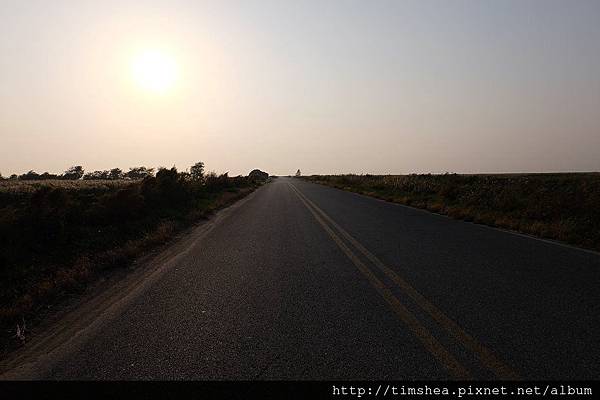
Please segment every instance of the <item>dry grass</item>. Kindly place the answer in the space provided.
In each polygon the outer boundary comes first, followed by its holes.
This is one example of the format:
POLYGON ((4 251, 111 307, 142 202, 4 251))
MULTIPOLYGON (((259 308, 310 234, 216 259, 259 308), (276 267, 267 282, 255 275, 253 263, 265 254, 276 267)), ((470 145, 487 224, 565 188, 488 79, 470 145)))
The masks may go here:
POLYGON ((126 187, 136 183, 138 181, 130 180, 35 180, 31 181, 9 180, 0 180, 0 194, 7 193, 13 194, 26 193, 32 193, 44 187, 53 188, 60 188, 70 190, 91 190, 95 191, 112 190, 126 187))

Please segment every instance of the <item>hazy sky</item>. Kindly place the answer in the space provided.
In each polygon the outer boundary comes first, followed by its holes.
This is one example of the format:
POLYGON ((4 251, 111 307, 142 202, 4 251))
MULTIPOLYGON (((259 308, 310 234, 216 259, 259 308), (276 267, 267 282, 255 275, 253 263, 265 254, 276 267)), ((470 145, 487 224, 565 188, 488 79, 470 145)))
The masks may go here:
POLYGON ((300 168, 305 173, 334 173, 487 172, 600 170, 600 0, 479 1, 341 1, 218 1, 0 0, 0 171, 4 176, 29 170, 59 172, 77 163, 89 170, 142 165, 187 167, 200 159, 212 170, 237 174, 260 168, 274 174, 289 174, 300 168), (158 94, 141 88, 132 75, 132 60, 143 51, 158 51, 176 63, 178 78, 170 89, 158 94))

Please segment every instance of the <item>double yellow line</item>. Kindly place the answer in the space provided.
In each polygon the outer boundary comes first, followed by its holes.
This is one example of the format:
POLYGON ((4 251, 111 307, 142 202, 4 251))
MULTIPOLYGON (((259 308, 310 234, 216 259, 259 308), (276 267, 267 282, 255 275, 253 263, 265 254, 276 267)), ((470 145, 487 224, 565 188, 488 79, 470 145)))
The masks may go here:
POLYGON ((460 344, 473 353, 480 361, 485 366, 495 374, 497 378, 505 380, 514 380, 519 378, 515 372, 472 336, 463 330, 458 324, 448 317, 407 282, 363 246, 293 185, 289 184, 298 197, 341 250, 353 263, 369 282, 386 301, 402 322, 404 322, 427 350, 457 379, 472 379, 471 374, 436 338, 419 320, 391 291, 353 251, 344 241, 343 238, 376 267, 419 307, 429 315, 434 321, 460 344))

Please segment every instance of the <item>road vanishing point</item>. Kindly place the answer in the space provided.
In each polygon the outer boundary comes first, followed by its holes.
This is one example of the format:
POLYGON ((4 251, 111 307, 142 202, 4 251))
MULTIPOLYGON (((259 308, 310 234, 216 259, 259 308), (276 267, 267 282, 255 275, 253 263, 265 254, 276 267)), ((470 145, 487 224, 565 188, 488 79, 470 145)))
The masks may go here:
POLYGON ((197 227, 124 276, 57 319, 47 331, 38 334, 2 366, 2 379, 175 379, 198 380, 312 379, 393 380, 428 379, 597 379, 600 374, 600 254, 461 221, 292 178, 278 178, 197 227))

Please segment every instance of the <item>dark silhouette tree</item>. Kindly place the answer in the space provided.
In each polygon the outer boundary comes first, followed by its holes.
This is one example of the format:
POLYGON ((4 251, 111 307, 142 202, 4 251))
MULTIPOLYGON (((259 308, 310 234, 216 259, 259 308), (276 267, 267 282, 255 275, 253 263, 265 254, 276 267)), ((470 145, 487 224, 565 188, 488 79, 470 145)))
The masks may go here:
POLYGON ((108 179, 109 171, 101 171, 97 170, 99 171, 95 171, 87 173, 83 176, 84 181, 85 180, 97 180, 108 179))
POLYGON ((107 175, 108 179, 114 180, 123 179, 124 175, 122 170, 118 168, 114 168, 109 171, 108 171, 107 175))
POLYGON ((143 166, 139 166, 141 167, 137 167, 131 168, 126 174, 125 172, 124 177, 134 180, 139 179, 143 179, 147 177, 155 175, 154 174, 154 169, 152 168, 147 168, 143 166))
POLYGON ((205 167, 203 162, 198 162, 191 167, 190 168, 190 175, 193 181, 202 181, 204 177, 204 167, 205 167))
POLYGON ((58 179, 58 175, 49 173, 50 172, 44 172, 44 173, 40 175, 39 179, 43 180, 58 179))
POLYGON ((18 178, 20 180, 38 180, 40 179, 40 175, 34 171, 32 170, 31 170, 25 174, 20 175, 18 178))
POLYGON ((84 170, 82 166, 73 166, 67 170, 63 173, 62 178, 68 180, 76 180, 81 179, 84 175, 84 170))
POLYGON ((118 168, 114 168, 110 170, 100 171, 96 171, 84 174, 83 180, 114 180, 123 179, 124 175, 121 169, 118 168))

